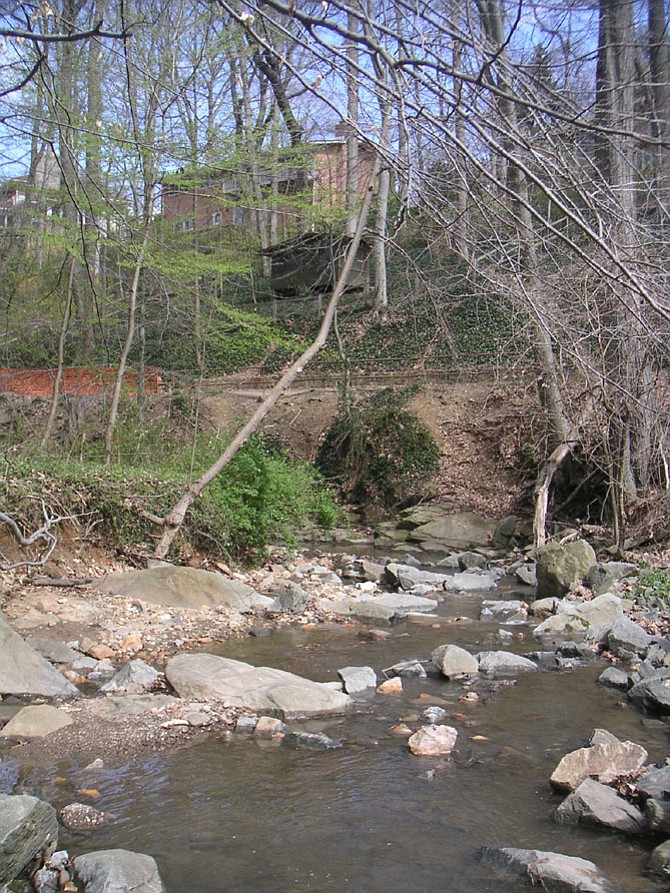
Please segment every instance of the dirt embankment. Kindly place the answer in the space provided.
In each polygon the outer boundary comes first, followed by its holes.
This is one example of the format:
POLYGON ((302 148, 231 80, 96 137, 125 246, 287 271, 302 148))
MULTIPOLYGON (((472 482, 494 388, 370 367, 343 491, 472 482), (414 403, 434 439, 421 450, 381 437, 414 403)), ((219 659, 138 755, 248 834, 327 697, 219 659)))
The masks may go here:
MULTIPOLYGON (((438 443, 441 453, 440 471, 434 485, 434 497, 449 506, 455 512, 468 510, 493 518, 502 517, 518 509, 532 480, 524 480, 522 466, 524 451, 529 447, 532 422, 539 412, 532 390, 518 380, 501 381, 491 375, 453 381, 432 377, 380 376, 357 380, 354 384, 354 394, 360 396, 385 387, 417 386, 409 405, 426 424, 438 443)), ((338 413, 340 391, 337 384, 306 378, 285 394, 269 414, 261 427, 265 434, 274 437, 296 458, 313 459, 323 435, 338 413)), ((270 380, 230 377, 205 383, 201 405, 204 419, 216 430, 233 428, 249 418, 275 382, 270 380)))

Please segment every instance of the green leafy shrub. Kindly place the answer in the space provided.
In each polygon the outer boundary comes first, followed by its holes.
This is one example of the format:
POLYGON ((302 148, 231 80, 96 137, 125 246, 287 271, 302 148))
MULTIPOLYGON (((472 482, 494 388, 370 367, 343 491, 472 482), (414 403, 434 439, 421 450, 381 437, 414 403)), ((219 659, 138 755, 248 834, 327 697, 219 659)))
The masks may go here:
POLYGON ((320 477, 309 463, 290 461, 280 452, 267 446, 260 437, 252 437, 211 485, 203 492, 201 521, 206 519, 204 535, 218 541, 226 551, 247 556, 253 553, 263 553, 269 543, 280 540, 290 543, 295 542, 295 532, 310 525, 328 529, 338 521, 340 510, 320 477))
POLYGON ((659 601, 666 606, 670 605, 670 573, 659 569, 645 568, 640 571, 635 591, 636 598, 645 601, 659 601))
POLYGON ((317 456, 316 464, 326 478, 337 482, 346 498, 358 504, 388 509, 417 502, 426 492, 427 483, 438 469, 439 449, 427 427, 404 405, 411 395, 411 388, 396 393, 386 388, 340 415, 329 430, 317 456))

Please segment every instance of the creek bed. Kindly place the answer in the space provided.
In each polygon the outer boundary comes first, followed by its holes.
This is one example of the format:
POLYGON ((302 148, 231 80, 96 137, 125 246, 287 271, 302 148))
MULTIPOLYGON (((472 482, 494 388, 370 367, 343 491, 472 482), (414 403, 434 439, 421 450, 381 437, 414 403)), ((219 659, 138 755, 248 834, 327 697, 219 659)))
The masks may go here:
MULTIPOLYGON (((117 816, 114 822, 83 837, 63 830, 58 844, 72 853, 120 846, 155 856, 168 893, 286 893, 293 891, 372 893, 475 893, 530 890, 522 881, 500 878, 478 864, 477 855, 483 844, 552 850, 593 860, 625 893, 646 893, 660 889, 643 872, 653 841, 636 841, 603 831, 554 825, 551 814, 562 798, 552 792, 547 780, 563 754, 585 744, 594 728, 601 727, 647 748, 652 761, 667 755, 667 726, 650 721, 626 702, 625 695, 596 684, 605 664, 599 660, 586 668, 558 672, 542 670, 517 677, 516 683, 490 690, 483 684, 478 704, 460 703, 463 685, 438 678, 404 679, 403 695, 373 695, 361 702, 361 711, 348 717, 299 724, 302 730, 323 731, 344 743, 341 749, 323 752, 243 737, 217 738, 174 752, 156 753, 118 768, 95 772, 96 807, 117 816), (445 720, 459 729, 458 748, 451 759, 415 757, 389 729, 402 718, 416 716, 434 700, 459 717, 445 720)), ((502 646, 497 625, 454 617, 475 618, 483 598, 510 598, 509 590, 471 598, 449 595, 442 604, 440 627, 400 623, 389 628, 394 637, 386 642, 363 641, 355 624, 284 628, 264 637, 231 642, 217 649, 220 654, 259 665, 277 666, 322 682, 336 680, 338 667, 369 664, 378 672, 407 658, 427 659, 437 645, 452 642, 473 651, 501 648, 525 653, 542 647, 525 625, 507 628, 524 636, 502 646)), ((57 765, 24 769, 16 790, 30 790, 59 806, 72 801, 77 788, 91 788, 93 778, 64 757, 57 765)))

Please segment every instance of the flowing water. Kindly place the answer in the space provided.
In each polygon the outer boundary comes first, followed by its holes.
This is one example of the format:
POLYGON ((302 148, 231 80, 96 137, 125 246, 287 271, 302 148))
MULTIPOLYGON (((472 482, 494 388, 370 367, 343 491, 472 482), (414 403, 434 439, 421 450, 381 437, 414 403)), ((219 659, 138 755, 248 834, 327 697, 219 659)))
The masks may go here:
MULTIPOLYGON (((116 769, 102 769, 95 774, 96 807, 116 814, 117 821, 84 837, 63 832, 59 843, 73 854, 96 849, 121 847, 154 855, 169 893, 364 893, 475 893, 528 890, 522 880, 498 878, 476 859, 482 844, 555 850, 593 860, 627 893, 644 893, 660 889, 642 874, 653 841, 640 842, 603 831, 566 828, 552 823, 551 814, 560 801, 547 782, 560 757, 585 743, 596 726, 646 746, 653 761, 667 755, 667 726, 650 721, 625 703, 625 696, 596 684, 604 664, 559 672, 541 671, 519 676, 516 684, 481 692, 479 704, 461 704, 462 685, 437 678, 405 680, 403 695, 371 696, 353 716, 303 724, 303 730, 322 731, 344 742, 341 749, 322 752, 242 737, 218 738, 172 753, 158 753, 116 769), (450 760, 415 756, 389 729, 402 718, 415 718, 433 701, 462 716, 449 721, 459 729, 458 749, 450 760)), ((435 627, 404 624, 392 627, 393 637, 388 643, 363 641, 354 626, 283 629, 268 637, 227 643, 218 653, 255 664, 276 666, 322 681, 336 680, 338 667, 369 664, 379 673, 398 660, 427 657, 436 646, 451 641, 474 651, 500 646, 497 626, 462 620, 435 627)), ((71 787, 90 787, 92 777, 64 758, 58 766, 25 772, 16 790, 31 788, 60 807, 71 800, 71 787), (69 779, 70 797, 59 787, 58 776, 69 779)), ((480 599, 449 596, 443 613, 477 617, 480 599)), ((511 627, 526 634, 513 648, 521 653, 539 647, 526 627, 511 627)))

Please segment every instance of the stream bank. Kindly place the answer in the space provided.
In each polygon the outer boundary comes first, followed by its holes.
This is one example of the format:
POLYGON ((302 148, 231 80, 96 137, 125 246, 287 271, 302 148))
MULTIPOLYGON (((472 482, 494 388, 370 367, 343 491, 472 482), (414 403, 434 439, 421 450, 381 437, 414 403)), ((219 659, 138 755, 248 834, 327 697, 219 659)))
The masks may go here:
MULTIPOLYGON (((223 616, 215 607, 143 606, 141 598, 109 594, 102 585, 83 596, 49 594, 57 599, 42 631, 73 631, 78 611, 91 604, 97 607, 97 640, 89 648, 107 646, 113 654, 93 661, 117 663, 155 654, 162 668, 180 651, 205 651, 256 666, 275 666, 334 688, 342 667, 370 666, 379 681, 397 678, 390 668, 411 659, 428 670, 424 675, 402 675, 394 692, 368 690, 356 698, 355 709, 338 716, 282 723, 259 735, 250 712, 200 701, 200 719, 189 723, 197 698, 165 712, 161 706, 125 717, 117 751, 104 752, 108 726, 93 712, 86 746, 76 743, 71 727, 2 751, 3 782, 11 791, 36 793, 61 809, 77 797, 114 818, 85 832, 62 830, 58 839, 74 850, 130 846, 156 856, 168 891, 317 889, 381 891, 391 884, 437 892, 448 872, 454 891, 524 889, 525 881, 493 879, 474 859, 481 846, 529 846, 593 858, 610 877, 625 877, 628 892, 658 889, 644 874, 650 842, 627 840, 621 858, 621 840, 610 831, 559 828, 550 818, 559 801, 547 782, 562 755, 586 744, 596 726, 645 747, 652 761, 666 756, 666 727, 662 719, 639 712, 620 689, 597 685, 605 664, 595 656, 595 643, 563 653, 557 634, 541 641, 532 635, 539 618, 509 614, 509 604, 533 601, 533 587, 485 568, 419 568, 417 560, 395 567, 395 590, 405 608, 364 621, 330 609, 343 593, 360 606, 386 597, 372 577, 384 562, 279 554, 252 578, 262 613, 237 612, 228 632, 213 632, 213 618, 223 616), (438 673, 432 655, 448 643, 480 657, 490 653, 537 654, 535 673, 479 673, 451 680, 438 673), (459 742, 450 757, 415 757, 408 751, 405 734, 429 723, 428 707, 444 711, 438 722, 456 728, 459 742), (130 731, 144 729, 146 720, 159 735, 132 742, 130 731), (420 611, 407 610, 413 598, 434 602, 420 611), (451 585, 458 573, 469 575, 469 588, 451 585), (340 747, 313 749, 328 739, 340 747), (489 582, 477 592, 475 578, 489 582), (212 870, 223 879, 212 887, 212 870)), ((598 601, 576 588, 568 601, 585 609, 598 601)), ((71 701, 61 709, 84 713, 83 701, 71 701)), ((96 709, 115 695, 84 700, 96 709)), ((32 602, 20 622, 36 622, 32 602)))

